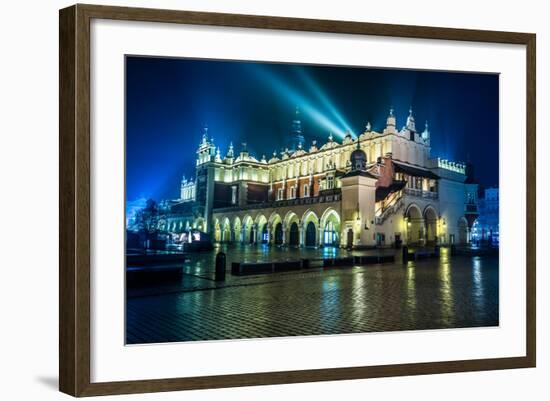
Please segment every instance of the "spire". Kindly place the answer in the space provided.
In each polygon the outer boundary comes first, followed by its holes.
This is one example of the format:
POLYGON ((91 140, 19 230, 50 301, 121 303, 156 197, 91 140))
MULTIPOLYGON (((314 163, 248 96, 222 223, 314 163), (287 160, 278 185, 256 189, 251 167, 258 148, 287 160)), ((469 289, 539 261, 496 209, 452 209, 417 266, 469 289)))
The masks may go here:
POLYGON ((365 129, 366 127, 366 132, 371 132, 372 130, 371 124, 370 121, 368 121, 366 126, 365 129))
POLYGON ((394 112, 393 105, 390 109, 389 114, 387 118, 386 125, 387 128, 392 127, 394 127, 395 129, 396 123, 396 119, 393 113, 394 112))
POLYGON ((411 131, 414 132, 416 131, 415 124, 415 120, 413 114, 412 105, 409 109, 409 116, 407 117, 406 128, 411 131))
POLYGON ((218 146, 216 150, 215 161, 217 162, 221 162, 221 160, 220 147, 218 146))
POLYGON ((214 137, 211 137, 210 140, 209 145, 210 143, 210 154, 211 156, 215 156, 216 151, 216 147, 214 141, 214 137))
POLYGON ((208 126, 205 124, 203 128, 202 143, 204 145, 206 145, 208 142, 208 126))
POLYGON ((234 158, 234 149, 232 141, 231 140, 229 147, 226 157, 229 158, 234 158))
POLYGON ((428 140, 430 139, 430 135, 428 122, 426 119, 425 125, 424 132, 423 130, 422 137, 423 139, 428 140))
POLYGON ((331 131, 329 134, 328 140, 330 141, 328 142, 331 142, 333 141, 333 136, 331 131))

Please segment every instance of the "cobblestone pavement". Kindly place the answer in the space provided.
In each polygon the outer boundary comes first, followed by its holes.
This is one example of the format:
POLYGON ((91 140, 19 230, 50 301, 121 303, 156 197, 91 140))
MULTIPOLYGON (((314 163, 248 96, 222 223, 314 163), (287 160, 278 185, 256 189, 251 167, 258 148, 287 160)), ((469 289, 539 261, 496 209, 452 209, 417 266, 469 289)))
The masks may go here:
MULTIPOLYGON (((199 256, 186 267, 185 284, 137 293, 127 299, 127 344, 289 336, 468 327, 495 326, 499 325, 498 257, 448 257, 445 251, 440 258, 415 262, 349 267, 339 267, 245 277, 228 277, 228 281, 221 286, 210 279, 212 254, 199 256)), ((257 250, 234 250, 228 251, 228 261, 258 257, 257 250)), ((287 251, 281 253, 280 258, 296 256, 287 251)), ((306 251, 309 257, 314 257, 316 250, 306 251)))

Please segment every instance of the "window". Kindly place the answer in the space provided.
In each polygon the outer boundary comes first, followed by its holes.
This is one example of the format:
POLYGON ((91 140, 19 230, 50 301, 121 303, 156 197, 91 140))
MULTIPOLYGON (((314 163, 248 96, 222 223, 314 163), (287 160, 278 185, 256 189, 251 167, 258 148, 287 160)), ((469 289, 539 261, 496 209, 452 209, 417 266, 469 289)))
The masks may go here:
POLYGON ((277 195, 277 200, 282 200, 283 198, 284 191, 283 188, 278 188, 277 195))
POLYGON ((291 186, 290 189, 290 198, 292 199, 296 197, 296 186, 291 186))
POLYGON ((332 221, 330 221, 326 224, 324 232, 324 244, 327 245, 333 245, 336 241, 336 233, 334 225, 332 221))
POLYGON ((303 191, 303 195, 304 197, 308 197, 310 196, 309 193, 309 186, 308 184, 304 184, 303 191))
POLYGON ((334 176, 333 176, 329 175, 331 176, 327 176, 327 182, 326 189, 333 189, 334 187, 334 176))
POLYGON ((232 186, 231 188, 232 192, 231 197, 231 204, 234 205, 237 203, 237 188, 236 186, 232 186))

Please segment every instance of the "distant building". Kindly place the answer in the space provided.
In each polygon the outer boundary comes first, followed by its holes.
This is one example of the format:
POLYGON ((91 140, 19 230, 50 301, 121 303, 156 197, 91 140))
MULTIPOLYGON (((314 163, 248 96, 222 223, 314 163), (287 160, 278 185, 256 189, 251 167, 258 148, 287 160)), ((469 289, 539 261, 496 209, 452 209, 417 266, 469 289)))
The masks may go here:
POLYGON ((159 229, 171 233, 181 233, 192 228, 209 233, 215 241, 298 246, 340 246, 344 247, 387 246, 402 244, 467 243, 470 239, 470 230, 478 214, 477 184, 467 178, 466 164, 430 157, 430 134, 427 122, 423 132, 417 132, 412 109, 403 128, 398 129, 396 119, 391 109, 382 132, 375 132, 368 123, 365 130, 357 139, 348 133, 340 144, 331 134, 321 147, 314 140, 308 150, 304 147, 299 112, 293 117, 291 137, 297 148, 273 154, 269 161, 264 155, 259 159, 248 153, 245 143, 236 154, 232 144, 223 158, 206 128, 197 151, 195 178, 181 180, 181 198, 162 202, 163 215, 158 220, 159 229))
POLYGON ((483 198, 479 199, 478 204, 479 216, 472 226, 472 238, 474 241, 478 241, 495 245, 499 244, 499 188, 488 188, 485 189, 483 198))

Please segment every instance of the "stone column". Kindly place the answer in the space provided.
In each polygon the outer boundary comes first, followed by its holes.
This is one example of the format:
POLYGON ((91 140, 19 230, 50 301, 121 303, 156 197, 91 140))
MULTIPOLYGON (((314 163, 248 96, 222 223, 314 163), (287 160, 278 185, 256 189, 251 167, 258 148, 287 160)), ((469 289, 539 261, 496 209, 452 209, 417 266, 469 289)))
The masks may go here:
POLYGON ((317 230, 317 241, 316 243, 318 247, 320 247, 324 246, 323 227, 322 229, 321 224, 320 221, 317 230))

